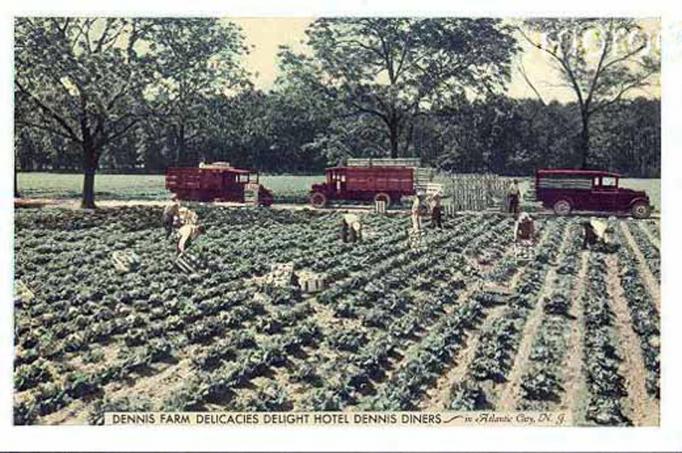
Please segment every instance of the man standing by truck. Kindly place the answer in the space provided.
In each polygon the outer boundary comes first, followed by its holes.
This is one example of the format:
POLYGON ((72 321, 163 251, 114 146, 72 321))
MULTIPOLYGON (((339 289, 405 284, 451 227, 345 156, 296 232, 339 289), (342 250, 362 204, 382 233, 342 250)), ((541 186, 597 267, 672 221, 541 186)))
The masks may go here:
POLYGON ((519 207, 521 192, 519 188, 517 179, 513 179, 513 180, 508 190, 507 197, 508 208, 508 212, 517 215, 519 214, 519 207))
POLYGON ((420 194, 416 194, 413 201, 411 209, 412 228, 415 233, 419 234, 421 231, 421 220, 422 202, 420 194))

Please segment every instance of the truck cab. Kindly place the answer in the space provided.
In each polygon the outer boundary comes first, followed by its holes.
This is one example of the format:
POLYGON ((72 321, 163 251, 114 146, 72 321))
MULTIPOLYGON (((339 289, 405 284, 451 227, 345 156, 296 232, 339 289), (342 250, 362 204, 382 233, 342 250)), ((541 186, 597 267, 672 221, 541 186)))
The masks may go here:
POLYGON ((574 211, 590 211, 608 213, 621 213, 626 212, 637 218, 647 218, 651 212, 651 206, 649 197, 645 192, 619 187, 619 182, 621 175, 612 172, 593 170, 554 169, 541 169, 536 172, 535 181, 536 198, 544 207, 552 209, 559 215, 567 215, 574 211))

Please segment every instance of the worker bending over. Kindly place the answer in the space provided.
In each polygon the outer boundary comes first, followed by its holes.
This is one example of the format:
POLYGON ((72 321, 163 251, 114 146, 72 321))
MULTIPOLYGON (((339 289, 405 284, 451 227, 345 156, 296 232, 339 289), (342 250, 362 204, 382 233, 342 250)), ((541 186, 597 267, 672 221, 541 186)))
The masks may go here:
POLYGON ((601 246, 603 251, 610 252, 617 251, 618 245, 613 241, 610 233, 612 232, 607 222, 592 217, 589 221, 582 222, 584 234, 583 241, 583 249, 590 249, 593 247, 601 246))
POLYGON ((172 233, 175 222, 176 217, 178 217, 180 213, 180 204, 176 195, 173 195, 170 202, 165 206, 163 211, 162 218, 163 225, 165 229, 166 233, 166 239, 168 239, 172 233))
POLYGON ((349 243, 354 243, 362 240, 362 220, 358 215, 354 214, 344 214, 342 221, 342 227, 341 236, 344 243, 351 242, 349 243))
POLYGON ((516 220, 514 227, 514 246, 516 253, 520 252, 525 255, 530 253, 531 248, 535 245, 535 223, 530 215, 526 212, 522 212, 516 220))
POLYGON ((179 230, 179 238, 177 246, 177 254, 180 255, 185 253, 193 242, 201 235, 205 233, 205 229, 202 225, 198 225, 189 223, 182 226, 179 230))

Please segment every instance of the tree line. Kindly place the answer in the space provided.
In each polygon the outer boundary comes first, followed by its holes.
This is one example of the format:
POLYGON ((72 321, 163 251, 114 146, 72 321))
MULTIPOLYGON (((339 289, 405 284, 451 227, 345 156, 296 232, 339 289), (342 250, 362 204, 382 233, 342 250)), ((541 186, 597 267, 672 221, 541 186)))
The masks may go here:
MULTIPOLYGON (((306 31, 307 53, 297 53, 283 46, 279 55, 279 77, 270 91, 257 90, 240 61, 249 50, 238 26, 219 19, 50 18, 18 18, 15 27, 15 162, 19 170, 79 171, 84 173, 83 206, 94 207, 94 179, 96 171, 160 173, 170 166, 196 166, 199 162, 220 160, 270 173, 316 173, 351 156, 417 156, 425 163, 449 171, 527 175, 539 167, 607 168, 630 176, 657 177, 660 173, 660 100, 626 96, 635 89, 646 85, 659 66, 641 46, 624 50, 605 43, 593 63, 582 49, 573 47, 558 32, 569 24, 559 19, 532 20, 516 26, 497 19, 470 19, 344 18, 315 20, 306 31), (523 39, 542 49, 574 92, 575 102, 545 102, 541 93, 527 80, 538 96, 534 99, 513 99, 504 94, 523 39), (532 30, 542 30, 555 40, 543 46, 533 41, 532 30)), ((606 38, 638 24, 626 19, 580 19, 578 26, 598 27, 606 38)))

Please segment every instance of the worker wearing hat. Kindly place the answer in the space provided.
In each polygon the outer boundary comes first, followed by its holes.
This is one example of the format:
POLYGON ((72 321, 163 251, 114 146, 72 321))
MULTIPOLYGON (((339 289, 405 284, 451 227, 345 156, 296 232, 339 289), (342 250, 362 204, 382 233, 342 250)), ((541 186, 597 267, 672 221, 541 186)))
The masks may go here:
POLYGON ((353 214, 349 213, 344 215, 342 221, 342 233, 341 233, 343 242, 349 242, 354 243, 362 240, 362 222, 361 218, 357 214, 353 214))

